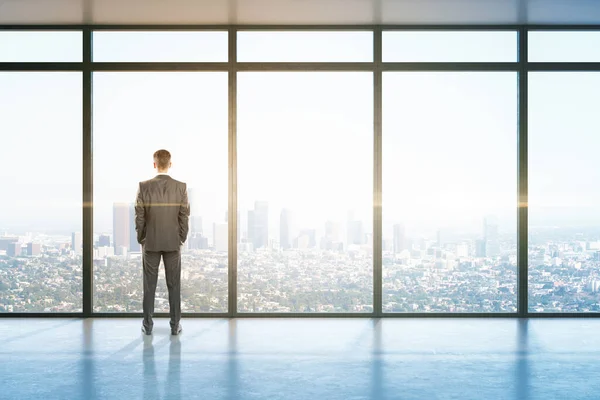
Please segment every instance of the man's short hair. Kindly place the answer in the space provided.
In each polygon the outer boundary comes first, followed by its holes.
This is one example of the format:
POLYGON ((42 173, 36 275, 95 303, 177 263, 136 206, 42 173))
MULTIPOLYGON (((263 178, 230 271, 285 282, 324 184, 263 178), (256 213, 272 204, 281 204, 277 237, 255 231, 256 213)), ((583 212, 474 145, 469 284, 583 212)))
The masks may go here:
POLYGON ((164 170, 165 169, 169 168, 169 164, 171 160, 171 154, 166 150, 162 149, 157 151, 154 154, 154 161, 156 164, 158 169, 164 170))

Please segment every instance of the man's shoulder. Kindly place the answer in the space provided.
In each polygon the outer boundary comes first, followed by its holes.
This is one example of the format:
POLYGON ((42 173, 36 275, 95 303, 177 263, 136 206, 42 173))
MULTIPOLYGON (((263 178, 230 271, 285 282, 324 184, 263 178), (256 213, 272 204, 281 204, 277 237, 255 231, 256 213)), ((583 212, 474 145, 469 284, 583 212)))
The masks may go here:
POLYGON ((185 188, 186 184, 186 183, 175 179, 173 178, 171 178, 172 181, 179 186, 184 186, 185 188))
MULTIPOLYGON (((147 180, 139 182, 140 186, 145 186, 153 184, 161 180, 158 176, 157 176, 147 180)), ((186 183, 175 179, 169 176, 168 179, 173 183, 179 186, 186 186, 186 183)))
POLYGON ((150 184, 154 181, 155 181, 155 178, 150 178, 152 179, 143 180, 145 181, 140 181, 139 184, 141 186, 146 186, 150 184))

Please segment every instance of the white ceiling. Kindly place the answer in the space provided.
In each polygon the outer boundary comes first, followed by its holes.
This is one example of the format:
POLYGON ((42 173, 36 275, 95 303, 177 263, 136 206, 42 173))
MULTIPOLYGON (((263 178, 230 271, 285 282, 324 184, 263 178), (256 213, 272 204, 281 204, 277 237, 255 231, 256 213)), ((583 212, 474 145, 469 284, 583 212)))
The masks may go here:
POLYGON ((525 24, 600 24, 600 0, 0 0, 0 24, 169 24, 273 24, 277 25, 298 24, 525 24))

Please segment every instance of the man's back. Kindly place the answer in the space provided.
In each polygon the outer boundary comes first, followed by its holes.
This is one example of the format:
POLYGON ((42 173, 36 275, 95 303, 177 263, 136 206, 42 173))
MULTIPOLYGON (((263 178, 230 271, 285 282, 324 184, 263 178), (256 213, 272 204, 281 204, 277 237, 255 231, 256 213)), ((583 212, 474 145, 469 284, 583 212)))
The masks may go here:
POLYGON ((187 194, 187 188, 185 183, 176 180, 165 174, 161 174, 149 180, 140 183, 136 203, 136 228, 138 240, 147 251, 178 251, 182 243, 186 240, 188 232, 188 221, 190 212, 187 194))

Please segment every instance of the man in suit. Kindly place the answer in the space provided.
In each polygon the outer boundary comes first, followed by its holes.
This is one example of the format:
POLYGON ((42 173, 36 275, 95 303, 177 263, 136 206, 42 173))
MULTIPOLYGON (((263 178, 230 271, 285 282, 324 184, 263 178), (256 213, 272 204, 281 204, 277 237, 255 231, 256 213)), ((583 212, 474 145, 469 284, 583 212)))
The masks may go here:
POLYGON ((154 153, 154 167, 157 171, 157 175, 152 179, 139 183, 135 207, 137 240, 142 246, 143 276, 143 318, 142 331, 147 335, 152 334, 155 293, 161 256, 165 267, 166 281, 169 295, 171 335, 178 335, 183 330, 180 323, 181 313, 181 296, 180 291, 181 269, 181 248, 188 235, 188 223, 190 212, 186 184, 170 177, 167 172, 171 166, 171 154, 166 150, 159 150, 154 153))

